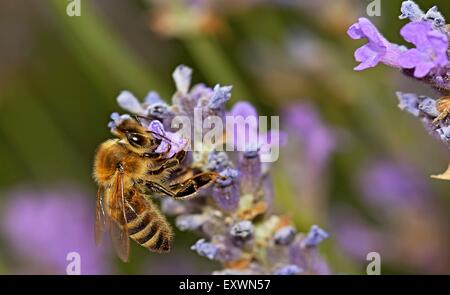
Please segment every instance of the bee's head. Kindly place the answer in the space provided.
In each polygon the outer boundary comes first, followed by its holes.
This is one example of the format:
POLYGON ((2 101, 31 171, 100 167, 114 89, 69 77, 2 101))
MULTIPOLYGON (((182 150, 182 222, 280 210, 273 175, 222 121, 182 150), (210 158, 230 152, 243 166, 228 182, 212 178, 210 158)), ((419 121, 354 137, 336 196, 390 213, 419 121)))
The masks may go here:
POLYGON ((111 133, 120 139, 120 143, 127 146, 132 151, 140 154, 154 150, 161 142, 161 140, 154 137, 140 124, 139 120, 128 115, 120 115, 114 112, 111 116, 112 121, 107 125, 111 128, 111 133))

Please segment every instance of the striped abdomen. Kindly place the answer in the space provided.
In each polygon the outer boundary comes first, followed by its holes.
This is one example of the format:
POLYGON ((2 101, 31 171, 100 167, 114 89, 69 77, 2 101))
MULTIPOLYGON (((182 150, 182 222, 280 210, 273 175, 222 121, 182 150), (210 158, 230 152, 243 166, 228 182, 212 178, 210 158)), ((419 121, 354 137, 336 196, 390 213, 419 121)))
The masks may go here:
POLYGON ((142 246, 154 252, 162 253, 170 251, 173 235, 171 226, 168 223, 165 218, 151 201, 146 199, 138 192, 134 191, 127 199, 129 206, 126 206, 126 211, 128 231, 130 238, 132 239, 142 246))

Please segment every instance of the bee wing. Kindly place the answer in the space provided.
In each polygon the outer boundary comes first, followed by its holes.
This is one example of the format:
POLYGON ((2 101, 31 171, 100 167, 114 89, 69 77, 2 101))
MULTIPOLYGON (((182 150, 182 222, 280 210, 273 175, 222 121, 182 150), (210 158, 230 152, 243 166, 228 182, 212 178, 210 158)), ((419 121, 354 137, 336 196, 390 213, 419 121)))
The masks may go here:
POLYGON ((129 243, 128 232, 125 227, 120 225, 115 221, 111 220, 110 225, 110 233, 113 245, 114 248, 116 253, 123 262, 127 262, 129 257, 129 243))
POLYGON ((112 189, 111 201, 114 207, 113 212, 111 212, 109 220, 109 224, 110 234, 113 244, 115 250, 117 254, 122 261, 127 262, 129 255, 129 237, 128 233, 127 220, 125 210, 125 197, 123 175, 119 172, 113 184, 112 189))
POLYGON ((100 186, 97 192, 96 209, 95 230, 94 228, 95 236, 95 242, 97 246, 101 244, 102 237, 106 227, 106 219, 103 202, 104 194, 104 187, 100 186))

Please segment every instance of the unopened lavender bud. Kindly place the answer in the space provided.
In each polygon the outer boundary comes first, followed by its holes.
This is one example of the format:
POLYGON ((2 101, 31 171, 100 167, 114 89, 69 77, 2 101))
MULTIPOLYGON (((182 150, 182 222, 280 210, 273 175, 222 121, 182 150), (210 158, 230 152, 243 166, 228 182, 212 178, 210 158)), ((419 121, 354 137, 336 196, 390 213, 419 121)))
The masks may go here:
POLYGON ((230 99, 231 95, 232 86, 222 86, 222 87, 218 84, 213 88, 213 93, 208 103, 209 108, 214 110, 222 108, 226 102, 230 99))
POLYGON ((164 103, 154 103, 156 104, 149 105, 147 108, 146 112, 148 116, 152 116, 157 118, 160 119, 164 119, 170 113, 168 105, 164 103))
POLYGON ((248 148, 240 155, 238 165, 239 165, 241 190, 243 194, 251 194, 255 192, 260 185, 261 179, 262 170, 262 166, 257 148, 248 148))
POLYGON ((227 168, 225 169, 219 173, 221 175, 220 176, 216 181, 217 184, 222 187, 226 187, 231 185, 235 180, 238 176, 239 174, 238 170, 231 168, 227 168))
POLYGON ((439 112, 436 107, 436 100, 433 99, 428 97, 421 97, 422 99, 418 106, 418 108, 419 110, 433 118, 438 116, 439 114, 439 112))
POLYGON ((134 114, 140 114, 144 113, 144 110, 137 98, 130 92, 128 91, 122 91, 117 98, 117 101, 120 107, 134 114))
POLYGON ((181 215, 176 218, 176 226, 182 231, 191 230, 189 231, 194 231, 199 229, 205 222, 206 218, 204 215, 198 214, 189 214, 187 215, 181 215))
POLYGON ((215 245, 209 242, 206 242, 205 239, 199 239, 192 247, 191 245, 191 250, 195 251, 201 256, 207 257, 208 259, 213 260, 215 259, 219 251, 219 248, 215 245))
POLYGON ((296 235, 296 230, 291 226, 285 226, 275 232, 274 237, 275 244, 280 245, 289 245, 294 239, 296 235))
POLYGON ((286 265, 275 270, 274 273, 276 275, 297 275, 304 271, 304 270, 296 265, 286 265))
POLYGON ((112 129, 116 127, 118 125, 124 120, 132 118, 127 114, 121 115, 119 113, 115 112, 111 114, 110 117, 112 121, 109 122, 108 125, 109 128, 112 129))
POLYGON ((116 112, 112 112, 114 113, 111 113, 110 118, 114 121, 115 121, 119 120, 120 116, 120 114, 116 112))
POLYGON ((231 167, 232 164, 226 152, 218 151, 213 151, 208 154, 208 160, 207 169, 211 171, 218 172, 220 172, 227 168, 231 167))
POLYGON ((417 95, 412 93, 408 93, 396 92, 399 102, 398 106, 400 109, 409 113, 416 117, 418 117, 420 113, 418 106, 419 103, 417 95))
POLYGON ((250 221, 246 220, 244 220, 232 226, 230 230, 230 234, 234 237, 243 238, 241 239, 246 239, 252 236, 254 229, 253 225, 250 221))
POLYGON ((179 65, 175 70, 172 75, 176 85, 177 91, 184 95, 186 95, 187 94, 190 86, 192 73, 192 69, 184 65, 179 65))
POLYGON ((441 140, 445 143, 449 142, 450 140, 450 126, 445 126, 443 127, 436 130, 436 131, 439 135, 441 140))
POLYGON ((442 28, 446 23, 445 19, 438 9, 437 6, 434 6, 428 10, 424 17, 424 19, 432 22, 433 23, 433 27, 437 29, 442 28))
POLYGON ((155 104, 158 103, 164 103, 164 102, 160 96, 156 91, 149 91, 144 100, 145 103, 149 105, 155 104))
POLYGON ((259 156, 259 151, 258 147, 254 145, 249 145, 251 146, 247 146, 243 152, 244 157, 247 158, 254 158, 259 156))
POLYGON ((239 203, 240 195, 238 183, 237 184, 238 171, 231 168, 227 168, 218 174, 220 175, 216 180, 216 184, 214 185, 213 192, 212 196, 216 203, 221 209, 225 211, 230 212, 236 209, 239 203))
POLYGON ((307 235, 302 242, 302 247, 315 247, 318 245, 327 238, 328 238, 329 234, 324 230, 318 226, 317 225, 313 225, 307 235))
POLYGON ((414 1, 409 0, 407 1, 403 1, 401 7, 401 15, 398 17, 401 19, 408 19, 411 21, 418 21, 422 20, 425 15, 423 11, 420 8, 414 1))

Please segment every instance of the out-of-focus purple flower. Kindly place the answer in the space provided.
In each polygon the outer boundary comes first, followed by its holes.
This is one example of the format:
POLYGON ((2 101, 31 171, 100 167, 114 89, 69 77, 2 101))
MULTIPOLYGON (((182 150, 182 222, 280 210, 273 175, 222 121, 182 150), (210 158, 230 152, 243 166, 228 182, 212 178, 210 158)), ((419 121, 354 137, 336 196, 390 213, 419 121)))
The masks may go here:
POLYGON ((53 274, 66 274, 66 268, 70 262, 66 260, 68 253, 73 252, 79 253, 81 258, 81 274, 100 274, 108 272, 105 254, 103 250, 95 246, 93 231, 94 218, 94 203, 88 201, 87 197, 78 190, 68 187, 51 190, 39 190, 24 187, 10 192, 6 195, 8 200, 2 219, 2 230, 11 249, 20 260, 19 265, 23 264, 24 268, 18 272, 37 272, 53 274), (26 269, 28 267, 33 268, 33 270, 26 269))
POLYGON ((433 70, 437 71, 447 66, 448 62, 447 52, 448 46, 448 37, 443 33, 434 30, 431 23, 424 21, 412 22, 405 25, 400 32, 405 40, 415 45, 417 48, 410 49, 400 55, 399 60, 398 60, 402 68, 406 68, 408 69, 415 68, 414 75, 417 78, 422 78, 424 77, 433 70))
POLYGON ((266 132, 262 132, 259 130, 258 121, 259 117, 254 106, 247 102, 237 102, 230 111, 228 115, 234 117, 236 124, 234 127, 234 131, 229 135, 228 142, 232 142, 232 143, 237 151, 248 152, 258 152, 260 156, 270 152, 272 148, 278 148, 286 143, 286 135, 278 130, 270 130, 266 132), (244 126, 238 126, 240 122, 245 122, 244 126))
POLYGON ((383 235, 376 229, 365 222, 359 214, 352 209, 347 207, 343 208, 342 207, 335 210, 333 221, 334 226, 333 229, 334 235, 338 243, 346 253, 355 259, 361 260, 365 260, 367 254, 374 251, 376 252, 383 253, 385 240, 383 235))
POLYGON ((303 147, 304 158, 309 164, 311 168, 317 171, 322 171, 328 160, 332 152, 336 147, 336 137, 333 131, 327 126, 322 121, 317 112, 312 106, 296 104, 286 108, 284 112, 284 126, 295 139, 300 140, 300 143, 303 147))
POLYGON ((358 22, 352 25, 348 30, 348 35, 353 39, 359 39, 366 38, 369 43, 359 48, 355 52, 355 60, 362 63, 353 69, 359 71, 376 66, 380 62, 395 68, 402 68, 398 62, 398 59, 403 50, 397 45, 391 43, 384 38, 370 20, 366 18, 359 18, 358 22))
POLYGON ((365 168, 359 180, 359 187, 362 193, 362 197, 371 205, 378 209, 388 210, 390 209, 420 205, 430 193, 430 189, 424 179, 413 167, 381 160, 373 163, 365 168))
POLYGON ((307 235, 303 241, 302 240, 302 245, 305 247, 315 247, 329 237, 329 234, 324 230, 318 226, 317 225, 313 225, 310 229, 307 235))
POLYGON ((243 127, 245 128, 238 128, 238 126, 234 126, 234 133, 233 131, 234 138, 231 138, 227 141, 233 141, 234 145, 238 151, 243 151, 247 148, 252 144, 257 148, 258 138, 258 115, 255 108, 250 103, 246 102, 237 102, 232 108, 229 115, 235 117, 236 121, 239 117, 240 118, 244 119, 246 124, 243 127))
POLYGON ((305 271, 302 273, 309 274, 316 274, 325 275, 330 274, 330 270, 327 265, 319 255, 316 247, 305 247, 302 237, 297 236, 293 242, 289 245, 287 249, 288 251, 289 263, 298 266, 305 271))
POLYGON ((176 224, 178 228, 182 231, 188 230, 192 231, 197 230, 204 224, 207 218, 205 215, 199 214, 184 214, 186 215, 181 215, 176 218, 176 224))

